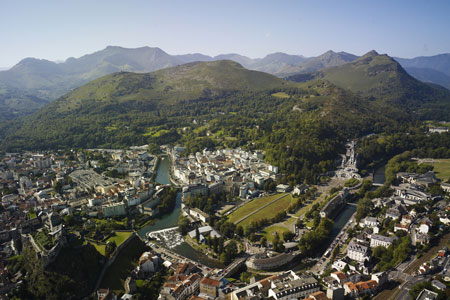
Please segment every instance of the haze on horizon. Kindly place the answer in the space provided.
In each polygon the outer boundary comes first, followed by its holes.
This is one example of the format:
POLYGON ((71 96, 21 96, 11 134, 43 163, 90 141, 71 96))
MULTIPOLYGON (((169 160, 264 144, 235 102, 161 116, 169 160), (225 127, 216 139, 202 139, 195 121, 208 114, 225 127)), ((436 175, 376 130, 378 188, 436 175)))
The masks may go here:
POLYGON ((345 1, 323 1, 319 3, 302 1, 239 1, 235 0, 215 2, 205 1, 152 1, 134 0, 125 2, 100 0, 95 2, 84 0, 70 2, 49 0, 39 1, 1 1, 0 7, 0 67, 11 67, 27 56, 55 61, 63 61, 70 57, 77 57, 103 49, 109 45, 131 48, 146 46, 158 47, 170 54, 200 53, 213 56, 226 53, 237 53, 254 58, 261 57, 274 52, 282 52, 307 56, 317 56, 329 50, 346 52, 361 55, 373 49, 394 56, 408 58, 419 56, 428 56, 450 52, 450 41, 448 37, 450 1, 345 1))

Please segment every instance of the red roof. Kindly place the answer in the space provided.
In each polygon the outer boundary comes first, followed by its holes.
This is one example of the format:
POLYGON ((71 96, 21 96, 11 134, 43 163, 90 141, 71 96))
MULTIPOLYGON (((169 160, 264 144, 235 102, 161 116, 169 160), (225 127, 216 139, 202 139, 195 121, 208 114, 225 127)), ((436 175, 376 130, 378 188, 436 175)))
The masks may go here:
POLYGON ((220 285, 220 281, 212 279, 213 278, 204 277, 200 282, 200 284, 205 285, 216 287, 220 285))

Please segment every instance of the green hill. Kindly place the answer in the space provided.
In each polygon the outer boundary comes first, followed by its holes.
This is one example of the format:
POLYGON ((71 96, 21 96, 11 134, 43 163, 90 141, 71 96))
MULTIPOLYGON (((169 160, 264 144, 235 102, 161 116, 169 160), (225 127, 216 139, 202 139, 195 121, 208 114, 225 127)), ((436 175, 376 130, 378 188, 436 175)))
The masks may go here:
POLYGON ((319 78, 330 82, 343 89, 351 91, 360 97, 371 101, 375 101, 379 105, 387 105, 390 107, 394 106, 408 112, 416 115, 423 119, 446 119, 450 113, 449 109, 450 93, 443 88, 418 81, 407 73, 398 62, 386 55, 379 55, 376 51, 372 51, 352 62, 342 65, 323 69, 311 75, 307 76, 303 74, 291 76, 288 79, 295 81, 303 81, 312 78, 319 78))

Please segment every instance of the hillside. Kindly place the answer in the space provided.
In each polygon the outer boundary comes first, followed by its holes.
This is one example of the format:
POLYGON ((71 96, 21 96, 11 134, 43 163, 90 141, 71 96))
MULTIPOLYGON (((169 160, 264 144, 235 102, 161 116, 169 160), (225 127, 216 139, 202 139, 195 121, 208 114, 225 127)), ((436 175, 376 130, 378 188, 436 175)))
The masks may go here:
POLYGON ((324 68, 342 65, 349 62, 353 61, 359 57, 345 52, 341 52, 337 53, 332 51, 327 51, 327 52, 317 57, 308 58, 300 64, 294 65, 288 67, 282 68, 283 69, 277 72, 281 75, 286 76, 290 74, 302 74, 311 73, 319 70, 324 68))
MULTIPOLYGON (((408 112, 417 114, 420 118, 427 119, 438 118, 436 119, 448 118, 448 107, 450 99, 450 93, 446 90, 440 87, 426 84, 417 80, 407 73, 398 62, 386 55, 380 55, 374 51, 372 51, 352 62, 340 66, 323 69, 306 77, 306 81, 310 78, 320 78, 330 82, 342 88, 353 92, 362 97, 371 101, 375 101, 379 105, 394 105, 403 109, 408 112)), ((295 76, 288 77, 291 81, 305 81, 305 75, 295 76)))
POLYGON ((267 160, 276 165, 288 175, 287 182, 315 182, 317 175, 334 167, 333 162, 346 140, 377 132, 403 131, 412 126, 416 126, 419 118, 449 119, 449 91, 424 84, 409 76, 395 61, 384 55, 370 54, 348 64, 323 70, 315 74, 315 78, 302 83, 287 81, 266 73, 247 70, 237 63, 230 61, 196 62, 165 69, 150 73, 138 73, 120 72, 102 77, 74 90, 26 118, 16 120, 8 124, 0 123, 0 149, 8 151, 27 149, 112 148, 148 144, 152 147, 169 144, 183 144, 187 152, 194 153, 204 149, 246 147, 265 150, 267 160))
MULTIPOLYGON (((195 110, 178 112, 189 102, 210 101, 238 93, 254 93, 265 90, 294 87, 295 83, 285 81, 269 74, 247 70, 237 63, 230 61, 216 61, 214 62, 191 63, 150 73, 141 74, 137 73, 121 72, 99 78, 71 92, 48 105, 38 112, 22 120, 12 123, 0 132, 4 134, 3 145, 20 145, 24 146, 25 140, 29 140, 31 145, 41 148, 50 148, 73 144, 81 145, 79 139, 86 139, 83 143, 87 142, 91 147, 96 143, 87 137, 92 133, 108 136, 108 139, 119 141, 124 138, 122 134, 137 137, 133 144, 145 143, 147 127, 136 128, 136 133, 130 134, 124 124, 146 124, 146 126, 161 125, 167 121, 167 115, 176 112, 176 114, 196 114, 195 110)), ((97 137, 98 145, 109 141, 97 137)))
POLYGON ((450 53, 446 53, 427 57, 423 56, 409 59, 401 58, 395 58, 405 69, 406 71, 417 79, 425 82, 429 82, 440 85, 450 90, 450 53))

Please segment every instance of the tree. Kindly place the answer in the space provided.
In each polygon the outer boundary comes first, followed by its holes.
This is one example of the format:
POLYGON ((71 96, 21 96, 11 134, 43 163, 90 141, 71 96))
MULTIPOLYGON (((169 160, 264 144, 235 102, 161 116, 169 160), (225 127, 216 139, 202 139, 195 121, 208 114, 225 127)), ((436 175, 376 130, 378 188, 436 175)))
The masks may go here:
POLYGON ((114 252, 114 250, 115 250, 117 246, 116 247, 116 242, 114 241, 108 241, 105 247, 105 257, 110 258, 114 252))
POLYGON ((287 232, 283 232, 283 239, 286 243, 287 242, 291 240, 295 237, 295 234, 294 233, 290 231, 285 231, 287 232))
POLYGON ((261 237, 260 242, 260 244, 264 247, 268 246, 267 245, 267 241, 266 237, 262 236, 264 237, 261 237))
POLYGON ((195 237, 198 243, 200 240, 200 235, 198 227, 195 229, 195 237))
POLYGON ((178 226, 180 231, 183 236, 187 234, 189 229, 190 225, 189 219, 185 217, 181 214, 180 215, 178 222, 178 226))

